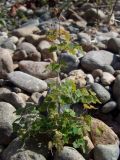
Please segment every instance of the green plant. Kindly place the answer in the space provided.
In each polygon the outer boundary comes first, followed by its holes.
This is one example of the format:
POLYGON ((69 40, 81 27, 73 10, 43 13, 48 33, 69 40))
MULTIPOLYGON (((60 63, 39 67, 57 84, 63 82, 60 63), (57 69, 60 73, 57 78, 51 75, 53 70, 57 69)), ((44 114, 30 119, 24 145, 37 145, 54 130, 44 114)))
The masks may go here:
POLYGON ((78 103, 79 102, 83 104, 83 108, 86 110, 87 109, 91 109, 95 108, 90 104, 94 104, 98 102, 99 102, 94 92, 85 88, 79 89, 77 89, 75 84, 71 81, 65 81, 64 83, 58 84, 52 84, 49 89, 50 89, 46 97, 41 105, 37 106, 29 106, 24 109, 19 110, 18 109, 16 113, 21 116, 14 122, 14 129, 20 137, 21 138, 25 141, 30 138, 33 137, 39 137, 43 135, 47 135, 48 139, 48 147, 50 150, 54 148, 58 151, 60 151, 65 144, 70 145, 76 148, 82 149, 84 153, 85 151, 86 143, 84 139, 85 134, 90 131, 90 122, 91 118, 89 115, 85 115, 83 114, 79 117, 76 116, 75 112, 71 109, 65 109, 65 106, 69 106, 69 105, 78 103))
POLYGON ((51 41, 54 41, 58 39, 59 39, 60 43, 58 44, 54 42, 54 44, 50 47, 49 51, 51 52, 56 51, 59 53, 64 52, 68 52, 70 54, 74 54, 74 55, 79 51, 83 51, 81 46, 79 44, 72 42, 71 37, 69 32, 64 30, 65 29, 58 29, 60 30, 52 29, 54 30, 50 30, 47 34, 47 38, 51 41))

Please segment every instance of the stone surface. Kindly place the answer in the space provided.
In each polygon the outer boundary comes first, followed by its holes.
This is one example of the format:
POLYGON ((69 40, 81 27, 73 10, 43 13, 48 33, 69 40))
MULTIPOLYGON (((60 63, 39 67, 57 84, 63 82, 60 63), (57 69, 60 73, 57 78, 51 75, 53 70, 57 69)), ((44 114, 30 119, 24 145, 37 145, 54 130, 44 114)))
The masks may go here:
POLYGON ((57 61, 57 56, 56 52, 50 52, 49 50, 51 46, 50 42, 46 41, 47 40, 43 40, 39 42, 41 43, 38 44, 38 49, 41 53, 41 58, 44 60, 50 59, 54 61, 57 61))
POLYGON ((116 79, 113 86, 113 95, 117 102, 117 105, 120 110, 120 91, 119 93, 120 89, 120 76, 119 74, 116 78, 116 79))
POLYGON ((111 97, 110 93, 101 85, 97 83, 95 83, 91 85, 91 87, 96 94, 99 100, 103 103, 105 103, 109 101, 111 97))
POLYGON ((20 138, 17 138, 13 140, 7 147, 4 151, 1 157, 3 158, 1 159, 8 160, 19 160, 17 159, 22 160, 46 160, 46 158, 44 158, 44 156, 42 156, 43 151, 46 157, 47 157, 48 150, 43 146, 42 147, 38 147, 36 142, 34 138, 34 141, 33 139, 29 142, 26 143, 26 146, 23 146, 23 143, 18 139, 20 138))
POLYGON ((119 146, 119 139, 118 137, 110 127, 105 124, 105 123, 98 119, 92 118, 91 127, 91 131, 90 136, 91 134, 91 139, 93 143, 95 146, 99 144, 105 145, 112 144, 118 144, 119 146))
POLYGON ((113 75, 114 75, 115 71, 113 67, 109 65, 106 65, 102 68, 104 72, 107 72, 113 75))
POLYGON ((101 81, 103 85, 111 85, 111 84, 115 79, 115 77, 111 74, 107 72, 103 72, 103 76, 101 77, 101 81))
POLYGON ((12 124, 15 120, 17 118, 14 112, 15 112, 15 108, 10 104, 5 102, 0 102, 0 145, 7 145, 9 144, 11 140, 11 136, 13 132, 13 129, 12 124))
POLYGON ((10 92, 12 91, 8 88, 3 87, 1 88, 0 89, 0 101, 4 101, 9 103, 15 107, 16 108, 20 108, 23 107, 21 108, 25 107, 26 104, 24 99, 14 92, 10 92))
POLYGON ((98 10, 97 12, 97 9, 91 8, 89 9, 85 12, 84 17, 87 21, 88 22, 92 23, 92 22, 96 23, 94 22, 98 20, 97 19, 101 20, 105 20, 106 18, 106 16, 102 10, 98 10))
POLYGON ((102 69, 104 65, 112 65, 114 68, 115 63, 119 62, 118 61, 118 58, 112 53, 107 51, 101 50, 99 51, 91 51, 86 54, 82 59, 81 63, 82 67, 88 71, 92 71, 96 69, 102 69))
POLYGON ((9 74, 8 75, 8 79, 17 86, 26 91, 30 93, 37 92, 41 92, 47 89, 47 83, 39 79, 25 73, 18 71, 14 71, 16 72, 13 72, 9 74))
POLYGON ((36 152, 26 149, 23 148, 22 150, 22 143, 17 139, 16 139, 12 141, 9 145, 4 151, 2 155, 2 159, 7 160, 19 160, 17 159, 22 160, 46 160, 45 157, 44 158, 41 154, 37 153, 34 153, 36 152))
POLYGON ((98 77, 102 77, 103 75, 103 71, 100 69, 95 69, 94 71, 93 69, 92 75, 94 78, 98 77))
POLYGON ((96 37, 96 41, 99 42, 104 42, 102 43, 106 42, 106 44, 108 40, 112 38, 116 38, 118 35, 118 33, 116 32, 111 31, 109 32, 104 33, 102 32, 97 32, 96 37))
POLYGON ((94 83, 94 79, 92 75, 91 74, 87 74, 86 77, 87 84, 93 84, 94 83))
POLYGON ((120 54, 120 38, 112 38, 108 41, 107 45, 107 49, 112 52, 116 54, 120 54))
POLYGON ((71 147, 64 146, 63 150, 62 150, 58 156, 57 154, 54 160, 85 160, 81 154, 75 149, 71 147))
POLYGON ((37 50, 35 46, 27 42, 22 42, 24 43, 20 43, 17 48, 17 49, 14 54, 13 57, 14 60, 20 60, 18 61, 23 60, 28 59, 26 60, 40 61, 41 59, 41 55, 37 50))
POLYGON ((63 80, 63 81, 67 80, 71 80, 75 82, 76 83, 78 88, 83 87, 86 85, 86 79, 85 81, 86 75, 81 69, 77 69, 79 70, 75 70, 71 71, 68 75, 70 75, 64 79, 63 80))
POLYGON ((94 150, 94 159, 97 160, 118 160, 119 154, 119 145, 118 144, 110 145, 103 145, 99 144, 101 145, 97 145, 94 150))
POLYGON ((78 68, 79 64, 80 63, 78 58, 76 56, 67 54, 68 53, 64 53, 60 55, 60 60, 64 62, 65 63, 65 67, 63 68, 62 69, 63 72, 67 72, 67 73, 78 68))
POLYGON ((18 95, 14 92, 9 92, 11 93, 7 92, 9 93, 5 93, 1 94, 0 92, 0 100, 2 100, 9 103, 15 107, 16 109, 20 108, 24 108, 26 104, 23 98, 18 95))
POLYGON ((20 28, 19 28, 15 30, 13 30, 13 35, 17 36, 18 37, 25 37, 35 32, 39 32, 39 28, 35 26, 28 26, 20 28))
POLYGON ((41 37, 40 35, 35 34, 31 34, 27 36, 26 37, 26 41, 37 46, 41 38, 44 38, 46 36, 41 37))
POLYGON ((0 78, 6 78, 7 74, 13 71, 13 65, 12 54, 11 56, 12 51, 7 49, 0 48, 0 78))
POLYGON ((102 107, 102 112, 104 113, 108 113, 112 111, 117 107, 117 103, 115 101, 111 101, 107 103, 102 107))
POLYGON ((16 45, 9 39, 8 39, 5 41, 4 42, 1 46, 3 48, 9 49, 12 50, 16 50, 16 45))
POLYGON ((21 61, 19 64, 19 66, 20 70, 24 72, 34 76, 41 79, 45 79, 55 77, 57 74, 49 70, 47 67, 48 66, 51 64, 47 62, 41 62, 27 61, 21 61))

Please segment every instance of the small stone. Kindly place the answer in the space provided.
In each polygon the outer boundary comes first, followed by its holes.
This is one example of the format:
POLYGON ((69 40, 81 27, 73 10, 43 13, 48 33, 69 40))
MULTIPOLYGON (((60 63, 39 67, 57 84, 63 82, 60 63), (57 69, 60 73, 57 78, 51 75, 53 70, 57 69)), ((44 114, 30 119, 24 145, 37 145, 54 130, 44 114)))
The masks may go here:
POLYGON ((95 69, 94 71, 93 69, 92 75, 94 78, 98 77, 102 77, 103 75, 103 71, 100 69, 95 69))
POLYGON ((94 79, 92 75, 91 74, 87 74, 86 77, 87 84, 93 84, 94 83, 94 79))
POLYGON ((71 147, 64 146, 63 150, 57 155, 56 156, 54 160, 85 160, 81 154, 75 149, 71 147))
POLYGON ((91 87, 96 94, 99 100, 103 103, 104 103, 108 102, 111 98, 111 96, 109 92, 101 85, 97 83, 95 83, 91 85, 91 87))
POLYGON ((13 59, 18 61, 27 59, 28 60, 40 61, 41 59, 41 55, 37 50, 35 46, 27 42, 22 42, 24 43, 19 44, 17 49, 13 56, 13 59))
POLYGON ((107 49, 112 52, 116 54, 120 54, 120 38, 112 38, 108 41, 107 45, 107 49))
POLYGON ((25 37, 35 32, 39 32, 40 31, 38 27, 34 26, 27 26, 25 27, 19 28, 13 31, 13 35, 19 37, 25 37))
POLYGON ((13 36, 12 36, 8 39, 11 41, 15 44, 17 43, 19 39, 17 38, 19 37, 13 36))
POLYGON ((95 160, 118 160, 119 154, 120 153, 119 150, 119 145, 118 144, 108 145, 110 144, 106 145, 99 144, 95 147, 94 152, 94 156, 95 160))
POLYGON ((3 79, 7 77, 7 74, 13 71, 13 64, 12 55, 12 51, 8 49, 6 49, 0 48, 0 78, 4 78, 3 79))
POLYGON ((86 78, 86 75, 83 70, 79 69, 77 70, 72 70, 69 74, 69 76, 74 76, 79 77, 86 78))
POLYGON ((29 98, 29 96, 27 94, 23 93, 18 93, 16 94, 24 100, 25 103, 29 98))
POLYGON ((89 9, 85 12, 84 17, 87 21, 91 23, 94 22, 95 24, 95 21, 99 20, 97 19, 104 21, 102 20, 106 20, 106 16, 102 10, 98 9, 99 10, 92 8, 89 9))
POLYGON ((49 50, 51 46, 50 42, 49 42, 45 40, 41 41, 38 45, 38 49, 41 53, 41 56, 43 60, 50 59, 54 61, 57 61, 57 56, 56 52, 50 52, 49 50))
POLYGON ((79 60, 76 56, 65 53, 62 53, 59 58, 59 60, 64 62, 65 63, 65 67, 63 68, 62 69, 63 72, 68 73, 73 70, 77 69, 79 65, 80 61, 79 60))
POLYGON ((4 41, 3 45, 2 43, 1 46, 3 48, 9 49, 15 51, 16 50, 16 46, 10 39, 6 39, 8 40, 4 41))
POLYGON ((113 75, 115 72, 114 68, 113 67, 109 65, 106 65, 101 69, 105 72, 107 72, 113 75))
POLYGON ((3 101, 7 102, 14 106, 16 109, 19 108, 24 108, 26 104, 24 100, 21 98, 23 97, 21 97, 14 92, 11 92, 9 89, 5 88, 0 88, 0 100, 3 101))
POLYGON ((113 95, 115 99, 117 102, 118 109, 120 109, 120 91, 119 93, 120 89, 120 76, 119 74, 116 78, 116 79, 113 86, 113 95))
POLYGON ((12 124, 15 120, 17 117, 15 113, 14 112, 16 111, 14 107, 10 104, 5 102, 0 102, 0 145, 8 145, 10 143, 11 139, 11 135, 13 132, 13 128, 12 124))
POLYGON ((32 76, 23 72, 17 71, 13 72, 12 71, 9 75, 8 73, 8 79, 14 84, 24 90, 30 93, 37 92, 41 92, 47 89, 47 84, 46 82, 32 76))
POLYGON ((90 44, 91 43, 91 39, 90 35, 86 34, 88 33, 81 32, 79 33, 78 34, 78 39, 80 42, 81 43, 90 44))
POLYGON ((102 112, 104 113, 108 113, 112 111, 117 107, 117 103, 115 101, 111 101, 107 103, 102 107, 102 112))
MULTIPOLYGON (((27 42, 31 43, 32 44, 37 45, 42 37, 42 36, 35 34, 31 34, 27 36, 25 37, 27 38, 25 38, 27 42)), ((43 37, 44 39, 44 36, 43 37)))
POLYGON ((41 97, 42 99, 42 94, 38 92, 36 92, 31 95, 31 99, 35 104, 39 104, 40 102, 41 97))
POLYGON ((103 77, 102 75, 101 80, 102 84, 108 86, 106 85, 111 85, 112 83, 115 79, 115 77, 111 74, 107 72, 103 72, 103 77))

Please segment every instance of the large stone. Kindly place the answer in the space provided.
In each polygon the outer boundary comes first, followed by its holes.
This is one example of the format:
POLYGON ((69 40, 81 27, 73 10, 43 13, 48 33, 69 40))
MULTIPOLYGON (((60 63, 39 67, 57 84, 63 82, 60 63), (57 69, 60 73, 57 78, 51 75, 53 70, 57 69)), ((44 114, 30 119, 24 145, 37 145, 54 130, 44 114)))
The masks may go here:
POLYGON ((7 74, 13 71, 13 64, 12 55, 12 51, 7 49, 0 48, 0 78, 6 78, 7 74))
POLYGON ((16 72, 10 72, 12 73, 8 74, 8 79, 14 84, 24 90, 30 93, 37 92, 41 92, 47 89, 47 83, 41 80, 30 75, 19 71, 14 71, 16 72))
POLYGON ((95 83, 91 85, 91 87, 96 94, 99 100, 103 103, 105 103, 109 101, 111 97, 110 93, 101 85, 97 83, 95 83))
POLYGON ((92 118, 91 125, 91 133, 90 131, 91 139, 92 141, 95 146, 99 144, 105 145, 112 144, 119 144, 119 139, 118 137, 110 127, 105 124, 105 123, 98 119, 92 118))
POLYGON ((38 45, 38 49, 41 53, 41 56, 43 60, 50 59, 54 61, 57 61, 57 56, 56 52, 50 52, 50 50, 49 50, 51 46, 50 42, 45 40, 44 40, 40 41, 40 43, 38 45))
POLYGON ((40 61, 41 57, 41 56, 40 52, 38 52, 35 46, 27 42, 22 42, 24 43, 19 44, 17 49, 13 56, 13 59, 16 60, 25 60, 25 59, 29 60, 40 61))
POLYGON ((24 72, 34 76, 41 79, 45 79, 55 77, 57 74, 52 71, 51 71, 46 67, 50 65, 50 63, 46 62, 41 62, 27 61, 21 61, 19 64, 19 66, 20 70, 24 72))
POLYGON ((43 156, 39 153, 37 153, 28 149, 22 148, 22 144, 20 140, 18 138, 14 140, 9 144, 9 145, 4 151, 2 155, 2 159, 7 160, 19 160, 17 159, 22 160, 46 160, 44 156, 43 156))
POLYGON ((115 64, 116 62, 117 64, 118 60, 117 55, 116 57, 113 53, 103 50, 99 50, 101 51, 91 51, 89 52, 82 58, 81 63, 82 67, 88 71, 92 71, 96 69, 101 69, 106 65, 112 65, 114 68, 115 64))
POLYGON ((0 145, 5 145, 9 144, 9 143, 11 140, 11 136, 13 132, 12 122, 13 123, 15 121, 16 117, 15 113, 13 112, 15 112, 15 108, 10 104, 5 102, 0 102, 0 145))
POLYGON ((57 156, 56 154, 55 160, 85 160, 81 154, 75 149, 71 147, 66 146, 65 145, 63 149, 57 156))
POLYGON ((108 41, 107 45, 107 49, 112 52, 118 54, 120 54, 120 38, 112 38, 108 41))
POLYGON ((18 37, 25 37, 35 32, 39 32, 39 28, 35 26, 27 26, 25 27, 19 28, 13 31, 13 35, 17 36, 18 37))
POLYGON ((94 150, 94 159, 97 160, 118 160, 119 154, 119 145, 118 144, 108 145, 104 145, 100 144, 96 146, 94 150))

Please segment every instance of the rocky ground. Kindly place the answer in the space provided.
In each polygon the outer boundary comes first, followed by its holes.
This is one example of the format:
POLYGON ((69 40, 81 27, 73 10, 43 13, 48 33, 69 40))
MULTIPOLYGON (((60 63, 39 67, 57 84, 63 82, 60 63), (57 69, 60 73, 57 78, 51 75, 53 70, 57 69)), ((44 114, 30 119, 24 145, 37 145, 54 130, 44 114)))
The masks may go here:
MULTIPOLYGON (((117 21, 113 19, 110 25, 107 24, 108 16, 101 10, 99 10, 98 15, 92 3, 86 3, 82 5, 79 3, 76 7, 74 6, 62 15, 60 25, 63 30, 69 31, 74 42, 78 42, 83 47, 83 51, 79 51, 76 55, 70 55, 66 53, 61 53, 61 59, 65 61, 67 65, 67 67, 60 76, 62 80, 66 78, 74 80, 81 87, 87 86, 87 87, 92 88, 102 103, 91 113, 95 118, 92 123, 91 138, 87 137, 85 138, 88 140, 89 152, 92 150, 93 153, 86 159, 103 160, 118 160, 119 158, 120 118, 120 41, 119 14, 119 7, 117 7, 115 13, 117 21), (104 128, 102 135, 96 135, 96 127, 100 127, 104 128), (95 23, 99 20, 99 26, 95 27, 95 23)), ((45 96, 47 91, 48 83, 52 81, 57 81, 57 76, 51 71, 46 71, 46 66, 52 61, 57 61, 58 57, 56 52, 50 53, 49 49, 52 44, 46 37, 46 32, 53 27, 58 27, 56 18, 51 18, 47 7, 37 8, 35 10, 26 8, 25 6, 22 6, 18 9, 27 14, 29 18, 24 22, 26 23, 21 22, 21 26, 9 32, 9 31, 4 28, 1 29, 0 36, 0 112, 0 154, 1 160, 45 160, 47 156, 45 151, 41 150, 36 150, 34 146, 29 145, 26 149, 21 148, 21 144, 18 138, 14 139, 12 123, 14 122, 17 117, 15 113, 16 109, 25 107, 28 103, 39 104, 40 97, 45 96)), ((82 155, 75 149, 66 146, 59 157, 55 157, 55 160, 85 160, 84 155, 82 155)), ((10 3, 5 4, 10 6, 10 3)))

